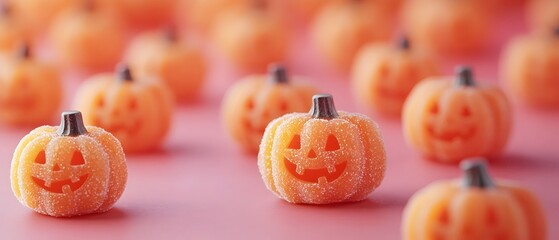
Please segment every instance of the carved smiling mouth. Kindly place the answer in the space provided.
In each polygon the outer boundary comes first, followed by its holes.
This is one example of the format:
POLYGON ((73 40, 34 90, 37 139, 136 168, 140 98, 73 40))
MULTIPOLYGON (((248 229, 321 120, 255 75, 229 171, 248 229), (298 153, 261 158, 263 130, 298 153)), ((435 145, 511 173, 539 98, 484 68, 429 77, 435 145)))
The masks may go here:
POLYGON ((69 186, 70 190, 74 192, 80 188, 84 184, 88 177, 88 174, 86 174, 82 176, 76 181, 75 182, 70 179, 63 180, 57 181, 53 181, 47 186, 45 181, 36 177, 32 177, 33 182, 34 182, 39 186, 45 190, 49 192, 56 193, 64 193, 63 188, 64 190, 64 186, 69 186))
POLYGON ((439 133, 436 133, 433 127, 428 127, 428 133, 433 137, 442 141, 451 142, 458 139, 462 139, 462 140, 471 138, 475 134, 475 130, 474 128, 470 128, 465 132, 459 132, 451 131, 439 133))
POLYGON ((291 162, 285 158, 284 161, 286 167, 290 173, 298 179, 307 182, 318 183, 320 178, 325 178, 327 182, 331 182, 335 180, 340 177, 345 170, 347 166, 347 160, 342 163, 335 165, 335 169, 333 172, 329 172, 327 168, 309 169, 304 169, 302 174, 297 173, 297 165, 291 162))

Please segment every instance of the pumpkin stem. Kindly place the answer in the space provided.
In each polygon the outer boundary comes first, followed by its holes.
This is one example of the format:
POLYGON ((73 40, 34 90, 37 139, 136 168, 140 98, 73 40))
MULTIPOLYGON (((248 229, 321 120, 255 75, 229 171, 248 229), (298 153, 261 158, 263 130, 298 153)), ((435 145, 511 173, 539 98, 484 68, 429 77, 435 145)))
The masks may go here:
POLYGON ((467 188, 477 187, 478 188, 491 188, 496 186, 488 173, 485 160, 480 158, 475 158, 473 159, 467 159, 463 162, 462 162, 460 166, 462 170, 464 175, 463 182, 463 186, 467 188))
POLYGON ((253 0, 252 3, 253 8, 259 10, 264 10, 268 7, 268 3, 267 0, 253 0))
POLYGON ((81 6, 83 10, 84 11, 88 13, 94 12, 95 11, 97 6, 96 5, 95 0, 82 0, 82 4, 81 6))
POLYGON ((318 95, 314 95, 312 99, 313 103, 312 107, 310 111, 310 116, 311 114, 313 118, 324 119, 328 119, 326 120, 333 119, 339 117, 338 113, 335 107, 332 95, 328 94, 316 94, 318 95))
POLYGON ((456 69, 456 76, 455 85, 458 87, 462 87, 467 86, 465 87, 471 86, 475 86, 475 83, 473 78, 473 74, 471 68, 468 66, 458 66, 456 69))
POLYGON ((0 16, 5 17, 9 17, 12 13, 12 8, 9 3, 6 3, 6 1, 0 1, 0 16))
POLYGON ((124 64, 119 64, 117 67, 116 71, 117 79, 121 81, 132 81, 134 80, 132 74, 132 73, 128 65, 124 64))
POLYGON ((80 135, 87 134, 87 131, 84 125, 82 116, 81 112, 77 111, 69 111, 61 113, 61 123, 56 133, 60 136, 68 136, 75 137, 80 135))
POLYGON ((171 43, 173 43, 177 42, 178 38, 178 35, 176 27, 173 25, 169 25, 165 27, 164 32, 164 36, 165 40, 171 43))
POLYGON ((31 52, 30 47, 28 43, 23 43, 20 47, 18 53, 18 55, 21 59, 25 60, 31 58, 31 52))
POLYGON ((559 26, 555 27, 553 30, 553 34, 556 36, 554 37, 559 37, 559 26))
POLYGON ((399 45, 400 49, 405 50, 409 50, 410 48, 410 42, 408 37, 404 36, 402 36, 399 41, 399 45))
POLYGON ((287 71, 286 71, 285 67, 281 64, 271 64, 268 69, 268 73, 270 82, 274 83, 283 84, 288 83, 287 71))

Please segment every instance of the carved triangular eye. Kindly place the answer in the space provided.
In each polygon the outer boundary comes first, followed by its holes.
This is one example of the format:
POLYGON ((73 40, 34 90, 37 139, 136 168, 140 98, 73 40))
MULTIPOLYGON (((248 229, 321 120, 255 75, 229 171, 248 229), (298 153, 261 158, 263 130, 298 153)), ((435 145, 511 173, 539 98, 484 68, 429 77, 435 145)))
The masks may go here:
POLYGON ((338 140, 333 134, 329 135, 326 143, 325 150, 326 151, 334 151, 340 149, 340 146, 338 140))
POLYGON ((45 151, 43 151, 39 152, 39 153, 35 159, 35 163, 41 164, 45 164, 46 162, 46 156, 45 151))
POLYGON ((300 149, 301 147, 301 139, 299 134, 296 134, 292 139, 288 147, 290 149, 300 149))
POLYGON ((74 151, 71 161, 70 165, 81 165, 85 164, 85 161, 82 154, 78 151, 74 151))

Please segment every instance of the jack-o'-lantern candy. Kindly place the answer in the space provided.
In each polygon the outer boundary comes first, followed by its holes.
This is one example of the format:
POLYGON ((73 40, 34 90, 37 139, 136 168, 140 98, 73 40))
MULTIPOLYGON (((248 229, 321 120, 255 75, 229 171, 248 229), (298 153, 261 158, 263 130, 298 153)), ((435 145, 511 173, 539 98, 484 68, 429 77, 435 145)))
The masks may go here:
POLYGON ((109 133, 98 127, 84 126, 80 112, 63 112, 60 127, 48 126, 42 126, 32 131, 21 140, 15 151, 11 166, 11 186, 16 197, 22 204, 39 213, 57 217, 69 217, 88 214, 105 212, 112 208, 124 191, 127 180, 127 169, 125 157, 121 146, 117 139, 109 133))
POLYGON ((226 128, 231 136, 243 149, 253 152, 257 152, 266 127, 271 121, 288 113, 305 111, 311 107, 309 100, 316 93, 316 89, 312 86, 303 82, 301 78, 296 77, 288 78, 285 67, 279 65, 271 65, 268 76, 260 75, 256 75, 250 76, 231 87, 224 98, 222 106, 223 118, 226 128))
POLYGON ((149 33, 139 36, 132 42, 126 58, 132 68, 139 75, 152 75, 157 77, 165 82, 173 92, 178 101, 192 100, 197 96, 202 86, 206 76, 206 63, 202 54, 196 47, 182 41, 177 35, 175 29, 170 28, 161 33, 149 33))
POLYGON ((501 61, 501 66, 503 78, 516 97, 523 101, 535 106, 546 107, 559 107, 559 28, 557 28, 554 34, 536 34, 517 38, 510 42, 503 54, 501 61))
POLYGON ((172 95, 163 83, 147 78, 134 78, 129 68, 122 64, 117 70, 116 74, 100 74, 92 77, 84 83, 78 91, 74 106, 83 112, 85 124, 101 127, 114 135, 121 143, 127 153, 153 150, 161 145, 170 128, 172 117, 173 102, 172 95))
POLYGON ((479 1, 465 0, 410 0, 405 4, 403 12, 403 20, 404 30, 409 33, 409 36, 414 45, 423 50, 440 55, 457 55, 474 54, 484 49, 488 42, 490 30, 490 15, 486 6, 479 1))
POLYGON ((391 44, 373 43, 365 46, 359 53, 354 64, 352 74, 352 83, 354 91, 359 101, 382 113, 394 115, 400 115, 404 102, 414 86, 420 81, 430 76, 436 75, 438 71, 434 59, 426 55, 419 53, 412 48, 407 38, 402 38, 398 47, 391 44))
POLYGON ((204 0, 181 0, 178 7, 180 10, 178 15, 179 21, 187 23, 193 26, 198 30, 204 33, 208 32, 211 28, 220 15, 230 10, 245 4, 248 2, 255 0, 210 0, 212 1, 204 0))
POLYGON ((26 34, 24 29, 22 25, 13 15, 12 7, 8 3, 0 2, 0 52, 10 52, 16 49, 22 42, 26 42, 26 34))
POLYGON ((57 58, 63 66, 71 68, 74 67, 87 70, 105 70, 109 69, 119 61, 124 48, 125 41, 124 34, 124 30, 116 17, 110 11, 103 8, 95 1, 89 0, 76 5, 76 7, 61 13, 58 18, 54 22, 50 31, 50 35, 57 58))
POLYGON ((264 72, 269 63, 284 61, 288 45, 288 35, 287 30, 282 21, 277 15, 272 12, 271 6, 268 6, 267 0, 256 0, 253 4, 233 10, 224 15, 216 22, 214 30, 214 38, 218 47, 230 61, 242 70, 249 72, 264 72))
POLYGON ((57 15, 75 4, 76 0, 47 0, 49 1, 41 0, 9 0, 8 2, 12 5, 15 13, 22 22, 26 29, 26 31, 33 35, 39 35, 43 33, 53 21, 57 15))
POLYGON ((497 87, 474 82, 471 69, 467 67, 458 67, 457 74, 454 80, 447 77, 435 77, 421 81, 412 91, 404 104, 403 115, 403 121, 404 133, 408 144, 415 148, 429 158, 442 163, 457 163, 465 158, 479 156, 492 157, 501 151, 507 142, 511 126, 511 110, 507 99, 503 92, 497 87))
POLYGON ((556 28, 559 24, 559 1, 551 0, 533 0, 529 2, 527 14, 528 20, 532 28, 537 31, 546 32, 550 29, 556 28))
POLYGON ((322 204, 359 201, 364 199, 379 186, 384 177, 386 165, 386 155, 382 137, 377 124, 364 115, 335 111, 332 95, 320 95, 313 96, 313 105, 309 113, 294 113, 285 115, 272 121, 267 127, 262 140, 258 157, 258 166, 263 179, 268 189, 284 200, 293 203, 322 204))
POLYGON ((544 214, 538 201, 530 191, 511 182, 505 181, 493 181, 486 170, 486 166, 483 160, 471 159, 460 164, 464 175, 462 180, 446 180, 433 183, 416 193, 409 201, 404 211, 403 218, 402 231, 404 240, 429 239, 438 240, 477 239, 546 240, 546 223, 544 214))
POLYGON ((393 16, 376 5, 372 1, 360 0, 348 0, 335 2, 324 7, 317 16, 312 27, 312 38, 319 52, 329 61, 342 70, 349 71, 354 60, 355 56, 361 47, 370 42, 388 41, 391 38, 393 26, 393 16))
POLYGON ((122 19, 124 19, 129 25, 142 28, 148 27, 155 27, 164 25, 169 23, 172 20, 177 0, 119 0, 117 1, 106 1, 109 6, 113 7, 122 19))
POLYGON ((4 56, 0 61, 0 121, 11 124, 22 125, 39 125, 46 124, 56 116, 62 101, 62 87, 59 72, 55 67, 43 62, 33 59, 30 53, 29 47, 25 44, 21 49, 17 56, 4 56))

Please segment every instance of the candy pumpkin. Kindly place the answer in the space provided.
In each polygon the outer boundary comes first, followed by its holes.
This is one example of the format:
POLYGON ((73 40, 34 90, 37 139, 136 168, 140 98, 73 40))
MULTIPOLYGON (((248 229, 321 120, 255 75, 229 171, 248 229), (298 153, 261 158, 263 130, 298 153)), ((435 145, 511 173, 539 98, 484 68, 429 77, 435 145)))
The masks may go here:
POLYGON ((120 0, 114 1, 107 1, 110 6, 114 8, 121 18, 131 26, 142 28, 158 27, 167 24, 171 21, 176 5, 177 0, 120 0))
POLYGON ((542 32, 547 32, 551 29, 556 28, 559 24, 559 2, 555 0, 533 0, 529 2, 527 14, 528 20, 532 29, 542 32))
POLYGON ((268 76, 262 75, 253 75, 248 77, 237 83, 228 90, 223 100, 222 107, 222 115, 226 128, 231 136, 243 149, 253 152, 257 152, 265 129, 269 122, 285 114, 293 112, 301 112, 310 108, 311 104, 308 100, 316 93, 316 89, 298 77, 288 77, 285 68, 280 65, 271 65, 268 76))
POLYGON ((265 71, 268 64, 284 60, 286 56, 288 37, 287 30, 282 21, 275 15, 267 4, 267 0, 257 0, 251 5, 233 10, 224 15, 216 22, 214 30, 214 39, 218 47, 228 59, 240 69, 249 72, 261 72, 265 71))
POLYGON ((488 42, 490 30, 490 15, 486 6, 481 1, 461 0, 410 0, 405 4, 403 12, 403 28, 408 33, 411 40, 418 48, 435 54, 444 55, 461 55, 478 53, 485 48, 488 42))
POLYGON ((135 78, 127 66, 123 65, 117 69, 116 74, 105 73, 94 76, 87 80, 79 89, 74 105, 78 109, 83 112, 85 124, 102 127, 120 140, 126 153, 152 150, 160 146, 168 132, 171 124, 173 103, 171 93, 161 82, 147 78, 135 78))
POLYGON ((442 181, 433 183, 416 193, 409 201, 404 211, 402 229, 404 240, 429 239, 449 240, 454 239, 471 239, 546 240, 546 223, 542 209, 536 198, 530 191, 511 182, 501 181, 494 182, 487 172, 484 162, 477 160, 468 160, 461 164, 464 176, 462 180, 442 181))
POLYGON ((501 59, 501 69, 503 78, 511 90, 514 96, 523 101, 535 106, 546 107, 559 107, 559 83, 558 79, 559 73, 559 28, 557 28, 553 34, 535 34, 527 36, 519 37, 511 41, 506 48, 501 59))
POLYGON ((322 94, 313 96, 313 105, 309 113, 291 113, 276 119, 269 124, 264 133, 258 157, 258 164, 261 175, 267 188, 279 197, 291 203, 322 204, 359 201, 364 199, 375 189, 379 186, 384 176, 386 164, 386 156, 382 137, 375 122, 363 115, 336 111, 332 96, 322 94))
POLYGON ((175 96, 179 101, 192 100, 197 96, 201 88, 206 77, 206 62, 201 52, 196 47, 181 40, 178 36, 174 28, 168 28, 166 31, 154 33, 147 33, 139 36, 134 39, 128 51, 126 59, 138 75, 151 75, 156 76, 167 84, 173 92, 175 96))
POLYGON ((24 29, 22 25, 19 20, 13 16, 12 8, 9 4, 4 2, 0 2, 0 52, 10 52, 15 50, 21 43, 26 41, 26 34, 24 29))
POLYGON ((88 70, 104 70, 109 69, 119 61, 124 48, 125 41, 123 29, 120 22, 111 12, 102 8, 94 1, 84 1, 80 4, 64 12, 55 20, 50 31, 50 37, 56 54, 58 59, 63 66, 70 68, 78 68, 88 70))
POLYGON ((254 0, 210 0, 212 1, 204 0, 180 0, 179 3, 179 12, 178 17, 180 22, 188 23, 193 26, 200 31, 204 33, 209 32, 216 20, 219 16, 228 11, 235 8, 254 0))
POLYGON ((326 6, 320 11, 315 20, 312 27, 312 39, 319 52, 330 62, 341 69, 349 71, 354 60, 355 56, 361 47, 370 42, 388 41, 391 38, 393 26, 393 16, 376 5, 372 1, 360 0, 348 0, 344 1, 337 1, 326 6))
POLYGON ((354 92, 358 100, 362 103, 381 113, 395 115, 400 115, 405 100, 415 84, 427 77, 436 75, 438 71, 434 59, 427 55, 419 53, 411 47, 410 43, 407 38, 402 38, 398 45, 381 43, 372 43, 363 47, 357 56, 351 75, 354 92))
POLYGON ((127 169, 125 157, 121 146, 117 139, 102 129, 95 127, 85 127, 80 112, 71 111, 62 113, 62 120, 59 127, 49 126, 42 126, 32 131, 21 140, 14 153, 11 168, 11 185, 16 198, 24 205, 39 213, 57 217, 67 217, 108 211, 120 197, 125 189, 127 178, 127 169))
POLYGON ((60 13, 74 5, 75 5, 76 0, 47 0, 49 1, 41 0, 9 0, 8 2, 12 5, 15 13, 22 22, 26 29, 26 31, 33 35, 38 35, 43 34, 56 17, 60 13))
POLYGON ((16 56, 4 56, 0 61, 0 121, 11 124, 24 125, 39 125, 46 124, 55 117, 62 102, 62 88, 60 76, 58 70, 53 66, 35 59, 31 56, 29 47, 24 44, 16 56))
POLYGON ((474 82, 471 69, 467 67, 458 67, 455 79, 447 77, 435 77, 421 81, 412 91, 404 104, 403 115, 403 121, 404 133, 408 144, 417 149, 427 157, 439 162, 448 163, 456 163, 467 157, 482 156, 491 157, 499 153, 505 145, 508 139, 511 126, 512 113, 507 98, 498 87, 474 82))

